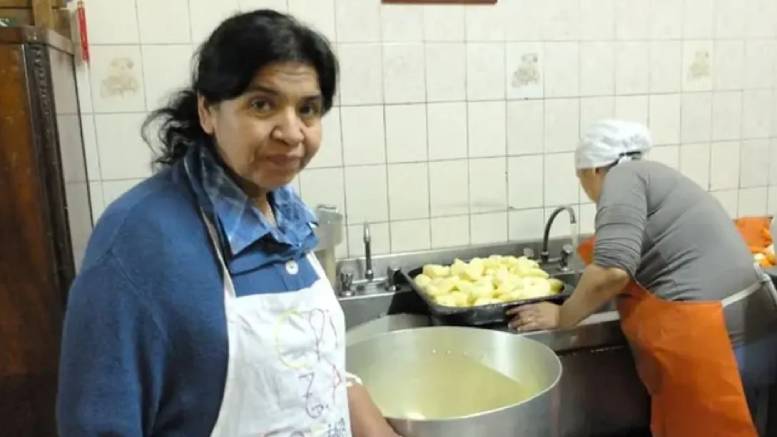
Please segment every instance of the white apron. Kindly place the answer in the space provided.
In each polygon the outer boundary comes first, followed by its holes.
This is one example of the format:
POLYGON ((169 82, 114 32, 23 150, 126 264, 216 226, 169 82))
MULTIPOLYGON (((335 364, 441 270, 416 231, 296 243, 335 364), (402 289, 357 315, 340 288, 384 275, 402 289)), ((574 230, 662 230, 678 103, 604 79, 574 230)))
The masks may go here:
MULTIPOLYGON (((331 286, 317 260, 309 253, 307 257, 319 277, 311 287, 289 292, 256 294, 237 298, 234 286, 222 255, 215 228, 208 218, 203 214, 212 243, 223 271, 225 307, 229 348, 227 374, 223 397, 217 421, 211 437, 351 437, 347 397, 345 366, 345 333, 344 316, 331 286)), ((299 267, 295 261, 288 261, 285 267, 289 274, 297 274, 299 267)))

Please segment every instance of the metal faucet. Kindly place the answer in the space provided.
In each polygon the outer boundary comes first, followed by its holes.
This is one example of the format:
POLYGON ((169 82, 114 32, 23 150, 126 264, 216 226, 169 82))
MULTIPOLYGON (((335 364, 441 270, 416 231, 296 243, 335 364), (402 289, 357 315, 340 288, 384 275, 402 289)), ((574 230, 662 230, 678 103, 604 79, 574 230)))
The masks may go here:
MULTIPOLYGON (((550 230, 557 215, 563 211, 567 211, 569 215, 570 225, 577 224, 575 212, 571 206, 559 206, 551 214, 545 226, 542 244, 542 250, 540 256, 542 263, 547 263, 550 261, 548 249, 548 243, 550 230)), ((562 269, 567 268, 569 257, 573 254, 573 249, 571 245, 564 245, 562 249, 561 256, 559 259, 562 269)))
POLYGON ((365 223, 363 229, 363 238, 365 254, 365 265, 364 276, 366 280, 371 282, 374 278, 374 272, 372 268, 371 243, 371 237, 368 223, 365 223))

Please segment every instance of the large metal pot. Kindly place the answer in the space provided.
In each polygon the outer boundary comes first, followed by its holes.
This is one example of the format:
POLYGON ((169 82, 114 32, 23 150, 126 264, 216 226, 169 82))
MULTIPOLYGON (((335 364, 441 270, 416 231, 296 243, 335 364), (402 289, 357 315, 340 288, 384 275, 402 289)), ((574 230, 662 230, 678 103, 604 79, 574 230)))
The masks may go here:
MULTIPOLYGON (((383 412, 396 431, 406 437, 482 437, 558 436, 559 392, 557 388, 562 372, 561 362, 552 350, 539 342, 506 332, 462 327, 441 326, 401 330, 373 336, 347 346, 347 367, 350 372, 360 376, 383 412), (447 402, 459 403, 463 399, 480 399, 490 396, 486 387, 479 388, 477 383, 473 383, 478 377, 466 371, 457 375, 446 385, 424 383, 430 374, 421 363, 433 354, 461 356, 483 365, 490 371, 497 371, 510 382, 504 386, 512 387, 511 382, 519 382, 525 391, 516 402, 496 406, 492 403, 491 408, 462 416, 439 418, 422 418, 413 413, 414 405, 397 407, 396 402, 407 404, 420 403, 434 395, 434 402, 444 409, 447 402)), ((441 374, 445 374, 446 361, 435 359, 441 374)))

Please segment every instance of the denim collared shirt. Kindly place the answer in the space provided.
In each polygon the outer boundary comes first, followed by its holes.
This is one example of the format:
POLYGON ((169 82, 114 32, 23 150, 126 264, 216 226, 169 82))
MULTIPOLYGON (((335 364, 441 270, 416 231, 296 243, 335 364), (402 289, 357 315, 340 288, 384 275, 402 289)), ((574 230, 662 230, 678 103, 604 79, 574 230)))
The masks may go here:
MULTIPOLYGON (((218 225, 222 240, 222 250, 229 249, 226 253, 227 259, 235 261, 244 268, 255 268, 269 263, 295 258, 314 249, 318 241, 313 230, 316 224, 316 217, 289 185, 270 191, 269 198, 277 225, 273 226, 238 185, 229 176, 212 152, 206 147, 200 146, 192 149, 186 156, 186 173, 203 209, 218 225)), ((232 262, 229 269, 234 273, 232 262)))

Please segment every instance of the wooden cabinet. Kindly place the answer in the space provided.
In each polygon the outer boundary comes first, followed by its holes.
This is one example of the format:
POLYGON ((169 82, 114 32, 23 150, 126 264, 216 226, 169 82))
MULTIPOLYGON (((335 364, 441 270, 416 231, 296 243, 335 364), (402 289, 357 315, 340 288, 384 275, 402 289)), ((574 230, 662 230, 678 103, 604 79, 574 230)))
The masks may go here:
POLYGON ((54 33, 30 27, 0 28, 0 427, 2 435, 31 437, 55 435, 54 407, 61 326, 67 289, 75 274, 75 260, 81 258, 92 224, 87 178, 71 43, 54 33))

